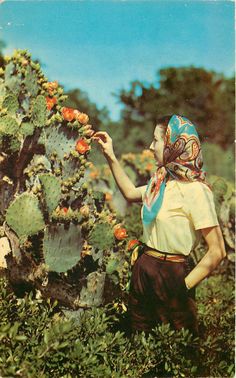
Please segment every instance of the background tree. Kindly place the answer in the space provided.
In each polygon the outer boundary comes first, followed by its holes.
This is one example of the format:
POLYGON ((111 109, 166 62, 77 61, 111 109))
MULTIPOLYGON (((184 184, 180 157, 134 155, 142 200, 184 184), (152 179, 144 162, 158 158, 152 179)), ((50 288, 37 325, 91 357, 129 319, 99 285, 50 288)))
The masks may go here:
POLYGON ((122 104, 123 108, 121 116, 121 120, 124 126, 123 136, 127 139, 135 140, 135 146, 138 151, 146 146, 147 141, 151 140, 153 129, 153 125, 158 117, 163 115, 176 113, 184 115, 189 118, 197 125, 201 140, 216 143, 225 149, 232 147, 233 140, 234 120, 234 78, 225 78, 224 74, 219 74, 213 71, 208 71, 202 68, 191 67, 169 68, 161 69, 157 75, 157 80, 153 83, 144 83, 137 81, 132 82, 129 90, 122 89, 117 96, 122 104))

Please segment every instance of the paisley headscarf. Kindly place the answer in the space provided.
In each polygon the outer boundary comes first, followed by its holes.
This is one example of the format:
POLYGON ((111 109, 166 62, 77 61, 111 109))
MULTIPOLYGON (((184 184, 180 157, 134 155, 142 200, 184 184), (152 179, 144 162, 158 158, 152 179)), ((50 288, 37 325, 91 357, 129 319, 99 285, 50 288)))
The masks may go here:
POLYGON ((200 141, 195 127, 191 121, 182 116, 176 115, 172 115, 169 121, 164 139, 163 163, 151 177, 149 181, 144 195, 143 206, 143 211, 142 222, 146 225, 150 224, 156 217, 162 205, 166 183, 170 178, 181 181, 187 181, 191 182, 196 181, 200 181, 209 186, 205 178, 207 173, 202 169, 203 163, 200 141))

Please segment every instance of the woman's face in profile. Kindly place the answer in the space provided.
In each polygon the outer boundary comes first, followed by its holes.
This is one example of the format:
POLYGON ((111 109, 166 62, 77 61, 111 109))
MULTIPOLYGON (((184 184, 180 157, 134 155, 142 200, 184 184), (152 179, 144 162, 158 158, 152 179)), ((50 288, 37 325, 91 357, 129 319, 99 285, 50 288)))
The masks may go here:
POLYGON ((159 165, 163 164, 163 160, 164 142, 162 126, 161 128, 160 125, 156 125, 154 132, 153 139, 153 140, 149 148, 154 154, 155 159, 158 165, 159 165))

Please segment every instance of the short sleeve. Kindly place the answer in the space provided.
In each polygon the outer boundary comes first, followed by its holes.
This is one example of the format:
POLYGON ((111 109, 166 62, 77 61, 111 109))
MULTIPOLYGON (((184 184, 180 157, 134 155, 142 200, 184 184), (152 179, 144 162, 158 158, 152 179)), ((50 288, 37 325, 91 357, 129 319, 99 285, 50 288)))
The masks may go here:
POLYGON ((210 227, 219 225, 219 224, 216 212, 213 193, 209 187, 205 184, 200 182, 195 182, 190 185, 189 189, 188 198, 188 206, 189 214, 192 220, 195 230, 210 227))
POLYGON ((140 186, 139 189, 141 192, 142 200, 143 202, 145 192, 147 187, 147 185, 143 185, 145 186, 140 186))

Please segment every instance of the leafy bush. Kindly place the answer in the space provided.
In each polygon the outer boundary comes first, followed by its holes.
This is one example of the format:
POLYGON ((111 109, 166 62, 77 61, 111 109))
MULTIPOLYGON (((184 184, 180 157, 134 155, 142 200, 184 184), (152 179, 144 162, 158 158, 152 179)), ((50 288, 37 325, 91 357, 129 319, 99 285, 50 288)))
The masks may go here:
POLYGON ((204 281, 199 287, 197 297, 201 335, 199 339, 195 338, 186 330, 172 331, 167 323, 158 327, 148 336, 142 333, 127 337, 121 325, 120 317, 111 306, 84 311, 66 311, 49 301, 45 302, 41 298, 39 293, 33 298, 32 293, 20 299, 10 292, 5 280, 1 278, 0 333, 0 374, 4 376, 19 377, 85 377, 89 378, 160 377, 234 377, 233 334, 234 327, 233 314, 233 286, 232 281, 226 281, 224 277, 216 276, 204 281))
POLYGON ((203 143, 202 146, 203 156, 204 162, 204 166, 207 172, 212 175, 222 176, 225 179, 229 180, 233 182, 234 180, 234 157, 233 148, 231 149, 223 150, 219 145, 211 143, 203 143))
POLYGON ((204 372, 211 376, 226 377, 233 376, 234 366, 234 357, 235 353, 234 346, 234 289, 233 291, 234 285, 233 279, 227 279, 225 275, 216 275, 207 279, 202 282, 200 290, 197 291, 197 298, 199 323, 201 326, 201 333, 203 337, 203 341, 201 345, 201 351, 203 359, 203 368, 204 372))

